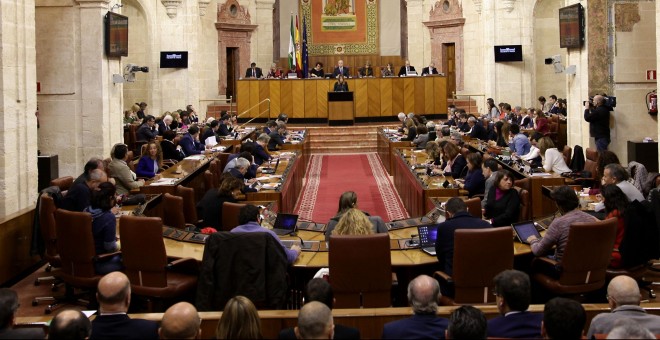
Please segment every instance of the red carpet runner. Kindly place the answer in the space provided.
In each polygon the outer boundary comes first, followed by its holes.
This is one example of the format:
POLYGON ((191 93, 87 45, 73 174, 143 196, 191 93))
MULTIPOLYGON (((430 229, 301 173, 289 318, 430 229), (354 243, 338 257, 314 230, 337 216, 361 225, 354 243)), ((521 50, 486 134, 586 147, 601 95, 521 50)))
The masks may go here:
POLYGON ((379 215, 386 221, 407 218, 408 214, 403 206, 402 202, 381 162, 379 157, 374 153, 364 154, 328 155, 318 154, 312 155, 307 174, 307 181, 303 189, 303 194, 300 198, 296 212, 301 220, 325 223, 336 214, 340 195, 347 190, 356 192, 358 199, 358 207, 372 215, 379 215))

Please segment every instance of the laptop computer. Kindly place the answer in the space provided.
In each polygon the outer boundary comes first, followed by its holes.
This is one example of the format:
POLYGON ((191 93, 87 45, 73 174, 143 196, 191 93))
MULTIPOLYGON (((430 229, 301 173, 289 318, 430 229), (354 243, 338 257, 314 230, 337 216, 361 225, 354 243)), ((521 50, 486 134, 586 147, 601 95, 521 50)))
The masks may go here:
POLYGON ((432 256, 436 256, 436 251, 435 246, 437 238, 438 224, 429 224, 427 225, 422 225, 418 226, 418 233, 420 241, 420 247, 422 251, 432 256))
POLYGON ((272 167, 267 167, 263 168, 261 172, 264 174, 275 174, 279 165, 280 161, 280 158, 278 158, 276 162, 275 167, 271 168, 272 167))
POLYGON ((282 213, 278 213, 273 226, 273 231, 278 235, 287 235, 296 232, 297 228, 298 215, 282 213))
POLYGON ((512 224, 512 226, 515 232, 516 236, 521 243, 528 244, 527 238, 531 236, 535 236, 539 239, 542 237, 537 229, 536 223, 533 221, 525 221, 521 222, 512 224))

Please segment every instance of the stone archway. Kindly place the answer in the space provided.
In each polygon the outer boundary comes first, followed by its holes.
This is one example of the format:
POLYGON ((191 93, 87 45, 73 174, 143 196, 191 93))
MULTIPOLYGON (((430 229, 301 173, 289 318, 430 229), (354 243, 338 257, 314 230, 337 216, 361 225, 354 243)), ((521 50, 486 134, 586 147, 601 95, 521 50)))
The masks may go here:
POLYGON ((463 16, 463 10, 458 0, 443 0, 437 1, 430 12, 429 20, 423 23, 429 28, 431 41, 431 56, 432 60, 437 60, 436 65, 441 71, 447 75, 449 70, 445 69, 447 62, 447 46, 453 46, 454 51, 455 71, 455 84, 456 90, 462 90, 464 85, 464 76, 463 67, 464 63, 463 50, 463 27, 465 23, 465 19, 463 16))

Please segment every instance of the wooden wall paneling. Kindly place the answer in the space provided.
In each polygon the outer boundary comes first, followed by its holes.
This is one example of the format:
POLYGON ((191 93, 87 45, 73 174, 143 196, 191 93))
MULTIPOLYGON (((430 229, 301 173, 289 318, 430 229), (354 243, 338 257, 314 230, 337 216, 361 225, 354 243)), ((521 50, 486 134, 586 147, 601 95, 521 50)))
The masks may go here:
POLYGON ((258 81, 259 87, 259 102, 264 101, 264 102, 260 104, 258 108, 258 112, 255 112, 255 117, 257 114, 261 118, 265 118, 269 117, 270 113, 268 112, 269 104, 265 99, 270 99, 270 86, 268 82, 264 80, 265 81, 258 81))
POLYGON ((403 78, 404 84, 403 93, 404 91, 403 102, 403 110, 406 114, 411 112, 416 113, 415 108, 415 78, 408 77, 403 78))
MULTIPOLYGON (((353 84, 354 100, 354 117, 368 117, 368 88, 368 84, 367 79, 355 79, 357 80, 352 80, 353 84)), ((351 89, 350 83, 348 88, 351 89)))
POLYGON ((259 107, 254 105, 258 105, 260 93, 259 88, 259 80, 249 80, 249 97, 250 97, 248 109, 251 110, 242 117, 247 117, 251 118, 257 116, 259 111, 259 107))
POLYGON ((394 78, 384 78, 380 80, 380 111, 379 116, 390 116, 395 111, 393 107, 393 84, 394 78))
POLYGON ((290 80, 292 83, 291 95, 292 97, 292 110, 293 118, 305 118, 305 106, 304 102, 305 98, 304 93, 304 80, 290 80))
MULTIPOLYGON (((414 111, 412 112, 423 114, 427 114, 425 107, 425 86, 427 83, 425 77, 413 77, 414 85, 414 96, 415 100, 414 107, 414 111)), ((433 83, 428 82, 430 86, 433 83)))
MULTIPOLYGON (((295 80, 283 80, 279 81, 280 85, 280 113, 285 113, 291 118, 293 114, 293 106, 292 85, 295 80)), ((276 118, 279 113, 274 112, 276 118)))
POLYGON ((387 115, 396 115, 400 112, 404 112, 404 79, 400 78, 392 78, 392 92, 391 96, 392 100, 392 111, 387 115))
POLYGON ((237 112, 240 114, 246 110, 250 107, 249 102, 250 102, 249 95, 249 82, 245 81, 238 81, 237 84, 237 97, 236 95, 237 101, 237 112))
POLYGON ((270 106, 270 111, 269 118, 274 119, 278 116, 281 111, 282 113, 281 106, 281 94, 280 87, 282 83, 281 81, 268 81, 269 87, 269 93, 271 101, 270 106))
POLYGON ((316 87, 319 80, 308 80, 304 82, 304 93, 305 93, 304 97, 305 105, 304 103, 305 108, 304 117, 307 118, 318 118, 317 107, 317 98, 316 100, 317 94, 316 87))
POLYGON ((32 225, 35 209, 31 207, 3 217, 0 220, 0 284, 10 280, 39 261, 39 256, 29 256, 30 251, 32 232, 32 225))
POLYGON ((448 113, 447 106, 447 96, 445 95, 447 90, 447 77, 433 77, 433 84, 435 96, 434 95, 435 101, 434 105, 435 113, 448 113))
POLYGON ((381 112, 380 87, 382 80, 380 79, 367 79, 367 98, 368 102, 367 115, 370 117, 379 117, 381 112))
POLYGON ((426 77, 425 80, 424 89, 423 94, 424 92, 424 112, 427 114, 432 114, 439 113, 435 109, 434 105, 435 101, 434 82, 433 77, 426 77))
POLYGON ((331 82, 327 80, 315 80, 317 97, 316 95, 317 118, 328 118, 328 107, 327 102, 328 84, 331 82))

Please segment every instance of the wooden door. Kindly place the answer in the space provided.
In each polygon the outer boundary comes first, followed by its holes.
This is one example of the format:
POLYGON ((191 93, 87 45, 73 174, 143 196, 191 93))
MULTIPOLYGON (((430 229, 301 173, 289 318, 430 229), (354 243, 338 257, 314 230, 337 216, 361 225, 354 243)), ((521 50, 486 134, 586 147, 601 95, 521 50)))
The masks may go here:
POLYGON ((456 76, 455 43, 448 43, 443 45, 443 58, 444 62, 443 69, 446 70, 447 84, 447 98, 453 98, 453 94, 456 90, 456 76))
POLYGON ((227 97, 232 96, 233 100, 236 101, 236 93, 237 95, 236 86, 236 81, 238 78, 239 63, 238 52, 238 48, 232 47, 234 48, 226 48, 226 57, 227 79, 227 86, 226 95, 227 97))

